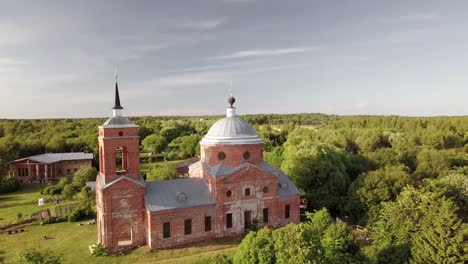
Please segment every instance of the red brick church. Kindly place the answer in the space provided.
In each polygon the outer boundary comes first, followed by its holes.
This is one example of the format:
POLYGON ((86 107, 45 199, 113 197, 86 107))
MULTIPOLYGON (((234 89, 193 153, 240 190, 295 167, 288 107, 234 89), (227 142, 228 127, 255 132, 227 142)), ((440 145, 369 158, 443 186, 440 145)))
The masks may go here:
POLYGON ((226 117, 216 122, 201 141, 201 160, 189 167, 189 178, 154 182, 145 182, 140 172, 138 126, 122 115, 118 88, 116 83, 113 117, 109 118, 99 129, 99 174, 96 181, 96 195, 98 242, 107 247, 111 253, 128 247, 147 245, 152 249, 166 248, 201 240, 242 234, 249 230, 256 218, 260 226, 277 227, 300 221, 300 204, 299 191, 286 175, 263 160, 263 141, 250 125, 236 115, 235 100, 233 96, 229 97, 226 117))

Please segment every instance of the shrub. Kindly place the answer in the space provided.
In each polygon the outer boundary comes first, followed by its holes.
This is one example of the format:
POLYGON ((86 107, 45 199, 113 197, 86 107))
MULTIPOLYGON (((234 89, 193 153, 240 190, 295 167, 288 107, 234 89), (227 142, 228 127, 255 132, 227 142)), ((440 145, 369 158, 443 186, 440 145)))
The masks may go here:
POLYGON ((0 193, 8 193, 13 192, 19 189, 20 187, 20 185, 17 179, 15 178, 7 178, 5 179, 0 181, 0 193))
POLYGON ((33 249, 26 249, 19 253, 18 260, 19 263, 24 264, 61 264, 61 259, 60 261, 61 256, 48 249, 43 250, 33 249))
POLYGON ((94 214, 91 209, 92 208, 80 207, 76 209, 72 212, 72 213, 68 215, 68 221, 71 222, 77 222, 86 219, 90 219, 88 218, 94 217, 94 214))
POLYGON ((92 254, 95 256, 105 256, 107 255, 107 251, 105 246, 99 243, 99 244, 93 246, 94 251, 93 252, 92 254))
POLYGON ((42 225, 58 223, 67 221, 69 219, 62 217, 51 217, 44 219, 41 223, 42 225))

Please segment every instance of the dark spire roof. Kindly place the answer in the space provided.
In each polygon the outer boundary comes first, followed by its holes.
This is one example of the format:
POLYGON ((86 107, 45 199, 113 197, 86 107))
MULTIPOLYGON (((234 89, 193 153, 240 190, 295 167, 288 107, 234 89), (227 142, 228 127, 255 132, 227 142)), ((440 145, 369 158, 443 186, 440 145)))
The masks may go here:
POLYGON ((120 104, 120 100, 118 88, 118 84, 116 81, 115 88, 115 104, 113 108, 114 109, 123 109, 123 108, 120 104))

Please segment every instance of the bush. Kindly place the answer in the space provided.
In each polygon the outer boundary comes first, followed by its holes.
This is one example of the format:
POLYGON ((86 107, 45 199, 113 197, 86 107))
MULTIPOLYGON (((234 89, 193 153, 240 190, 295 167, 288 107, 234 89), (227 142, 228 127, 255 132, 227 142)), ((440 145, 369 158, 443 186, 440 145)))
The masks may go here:
POLYGON ((24 264, 61 264, 61 259, 60 261, 61 256, 48 249, 43 250, 33 249, 26 249, 19 253, 18 260, 19 263, 24 264))
POLYGON ((97 256, 105 256, 107 255, 107 251, 105 246, 99 243, 99 244, 93 246, 94 251, 93 251, 92 255, 97 256))
POLYGON ((98 173, 96 169, 94 167, 84 166, 83 166, 76 172, 75 173, 73 179, 73 183, 77 186, 82 187, 86 185, 86 182, 91 181, 95 181, 98 173))
POLYGON ((15 178, 7 178, 1 181, 0 182, 0 193, 8 193, 13 192, 20 189, 20 185, 17 179, 15 178))
POLYGON ((42 225, 58 223, 67 221, 68 219, 64 217, 51 217, 44 219, 41 223, 42 225))
POLYGON ((90 208, 78 207, 80 208, 75 209, 72 213, 68 215, 68 221, 71 222, 77 222, 82 220, 87 219, 94 217, 94 214, 90 208))

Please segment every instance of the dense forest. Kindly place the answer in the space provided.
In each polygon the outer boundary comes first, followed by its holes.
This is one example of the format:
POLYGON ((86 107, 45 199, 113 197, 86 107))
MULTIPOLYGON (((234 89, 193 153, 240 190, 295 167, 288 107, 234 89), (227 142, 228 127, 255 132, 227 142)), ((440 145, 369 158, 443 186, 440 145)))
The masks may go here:
MULTIPOLYGON (((251 123, 265 141, 265 159, 275 166, 284 170, 299 188, 307 201, 307 222, 273 231, 259 231, 245 238, 233 260, 237 263, 284 263, 293 258, 301 263, 462 263, 467 260, 468 176, 468 117, 442 117, 420 118, 389 116, 332 116, 320 114, 293 114, 289 115, 248 115, 242 117, 251 123), (356 242, 349 227, 357 224, 369 229, 369 240, 356 242), (266 255, 262 260, 249 258, 252 247, 263 251, 266 255), (285 239, 296 242, 280 244, 285 239), (346 224, 338 224, 337 219, 346 224)), ((0 120, 0 175, 6 178, 9 161, 22 157, 45 152, 82 151, 96 153, 97 141, 97 126, 103 123, 105 119, 52 119, 48 120, 0 120)), ((199 153, 198 143, 209 128, 219 117, 210 116, 206 117, 136 117, 130 119, 140 126, 141 150, 158 160, 177 160, 192 157, 199 153)), ((141 155, 144 160, 149 155, 141 155)))

